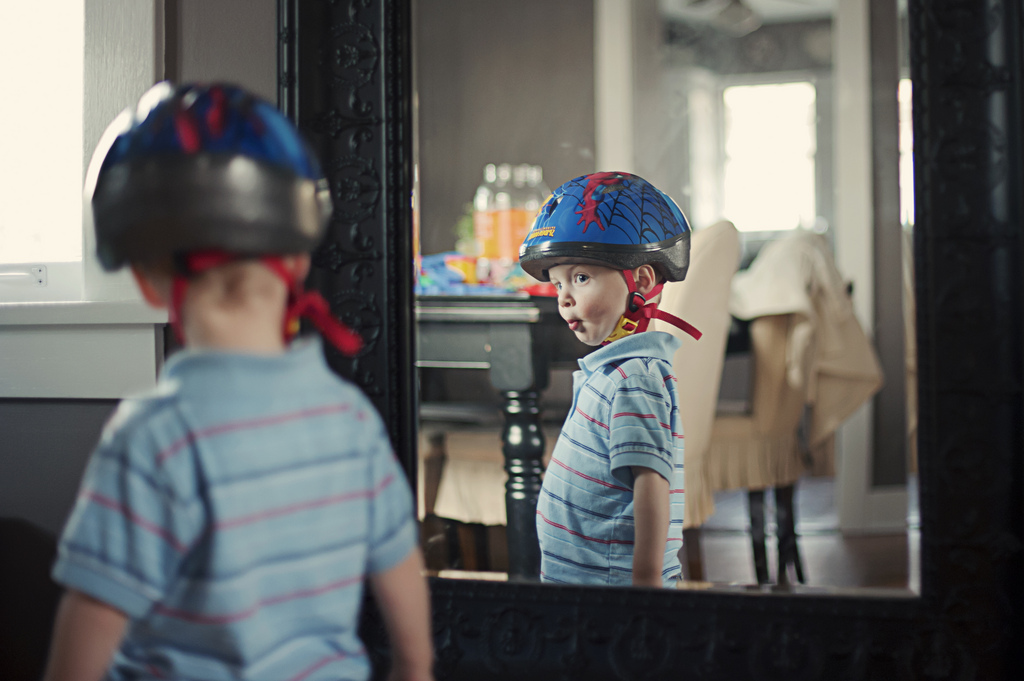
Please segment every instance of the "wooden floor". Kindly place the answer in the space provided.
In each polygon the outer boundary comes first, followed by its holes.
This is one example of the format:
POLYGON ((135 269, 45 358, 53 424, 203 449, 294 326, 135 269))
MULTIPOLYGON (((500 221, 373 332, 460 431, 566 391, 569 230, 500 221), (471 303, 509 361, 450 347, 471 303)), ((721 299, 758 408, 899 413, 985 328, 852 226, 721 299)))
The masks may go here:
MULTIPOLYGON (((909 485, 908 531, 904 534, 878 535, 844 535, 839 532, 832 478, 807 478, 798 482, 795 506, 798 540, 807 585, 846 588, 865 587, 919 590, 919 534, 916 510, 916 485, 909 485)), ((742 491, 716 493, 716 511, 701 530, 701 542, 704 561, 705 580, 717 584, 755 584, 746 494, 742 491)), ((770 521, 767 527, 767 545, 770 576, 773 582, 777 580, 774 526, 770 521)), ((774 518, 769 493, 766 497, 766 518, 774 518)))
MULTIPOLYGON (((868 587, 918 590, 919 578, 916 569, 911 572, 911 566, 916 564, 919 536, 915 529, 907 535, 851 536, 844 537, 839 531, 799 536, 799 544, 807 586, 818 586, 848 588, 868 587)), ((717 584, 755 584, 750 541, 748 533, 721 531, 703 531, 701 538, 704 560, 705 580, 717 584)), ((776 565, 773 537, 769 537, 768 550, 770 575, 773 582, 777 580, 776 565)))

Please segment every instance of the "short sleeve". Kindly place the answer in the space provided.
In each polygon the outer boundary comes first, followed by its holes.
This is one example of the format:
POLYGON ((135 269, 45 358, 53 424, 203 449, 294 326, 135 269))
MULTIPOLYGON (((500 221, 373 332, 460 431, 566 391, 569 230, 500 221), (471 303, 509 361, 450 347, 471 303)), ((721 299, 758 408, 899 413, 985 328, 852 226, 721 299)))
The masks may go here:
POLYGON ((182 494, 171 481, 167 471, 158 468, 150 450, 134 451, 124 433, 105 438, 93 453, 83 479, 73 511, 61 536, 52 577, 59 583, 92 596, 132 617, 141 617, 167 593, 191 547, 201 533, 204 523, 202 504, 194 497, 182 494))
POLYGON ((633 478, 630 467, 639 466, 652 469, 667 480, 673 480, 674 461, 672 405, 663 383, 655 376, 644 374, 630 376, 619 383, 612 398, 609 431, 610 468, 614 478, 632 488, 633 478))
POLYGON ((405 475, 394 454, 381 424, 378 435, 374 440, 370 454, 370 519, 367 573, 374 574, 386 571, 406 558, 417 544, 417 532, 412 493, 405 475))

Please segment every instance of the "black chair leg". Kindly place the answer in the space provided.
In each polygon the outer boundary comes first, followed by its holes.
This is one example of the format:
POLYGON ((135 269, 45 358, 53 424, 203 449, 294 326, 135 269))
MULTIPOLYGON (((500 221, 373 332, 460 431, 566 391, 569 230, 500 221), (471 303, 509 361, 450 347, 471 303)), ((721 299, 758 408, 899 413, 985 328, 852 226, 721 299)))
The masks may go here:
POLYGON ((775 493, 778 541, 778 584, 783 585, 790 583, 789 567, 793 566, 796 580, 801 584, 805 583, 804 575, 795 532, 794 485, 775 488, 775 493))
POLYGON ((683 529, 683 548, 679 553, 683 575, 683 578, 689 581, 704 581, 704 573, 701 543, 700 526, 683 529))
POLYGON ((755 573, 758 584, 761 585, 769 583, 765 536, 764 490, 749 490, 748 495, 748 501, 751 529, 751 541, 755 573))

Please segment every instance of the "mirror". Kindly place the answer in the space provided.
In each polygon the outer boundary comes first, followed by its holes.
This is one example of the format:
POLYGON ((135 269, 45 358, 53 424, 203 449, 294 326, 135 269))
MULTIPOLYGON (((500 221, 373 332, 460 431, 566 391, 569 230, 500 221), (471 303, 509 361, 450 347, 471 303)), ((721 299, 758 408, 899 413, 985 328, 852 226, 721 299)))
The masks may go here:
MULTIPOLYGON (((692 673, 703 678, 1008 678, 1020 667, 1021 607, 1016 580, 1020 573, 1022 448, 1020 427, 1021 291, 1012 273, 1020 271, 1020 192, 1006 191, 1020 182, 1020 101, 1005 94, 1020 88, 1016 18, 1022 9, 1019 0, 995 3, 989 13, 972 12, 959 2, 911 0, 908 7, 914 99, 916 229, 914 233, 917 347, 920 393, 918 432, 921 530, 921 595, 874 593, 762 596, 719 592, 569 587, 438 579, 431 581, 439 679, 509 679, 534 678, 649 679, 692 673)), ((332 3, 280 0, 281 103, 309 134, 325 160, 342 212, 319 259, 320 286, 342 317, 357 315, 372 341, 365 354, 352 363, 329 357, 336 370, 363 385, 387 418, 398 453, 410 474, 415 474, 413 362, 412 215, 411 17, 407 3, 377 0, 332 3)), ((374 655, 386 648, 382 627, 370 609, 363 638, 374 655)))
MULTIPOLYGON (((908 461, 907 379, 904 268, 911 268, 912 171, 909 144, 898 147, 898 131, 910 131, 910 106, 898 107, 897 92, 909 93, 909 62, 895 2, 877 6, 891 18, 868 26, 832 1, 724 3, 644 0, 630 3, 417 0, 413 5, 416 237, 422 259, 417 305, 420 400, 419 489, 427 565, 443 576, 489 579, 538 579, 535 520, 539 484, 573 400, 572 372, 589 349, 574 338, 543 291, 514 268, 515 248, 551 186, 595 170, 619 169, 637 173, 674 197, 695 228, 695 254, 714 223, 728 219, 740 232, 740 269, 731 286, 751 304, 734 303, 732 328, 710 331, 700 344, 686 338, 678 362, 687 453, 686 546, 681 553, 691 583, 736 586, 804 583, 810 587, 917 588, 916 469, 908 461), (766 374, 803 350, 799 337, 813 327, 821 362, 835 361, 845 383, 824 367, 814 378, 773 382, 766 374), (803 307, 775 308, 777 296, 800 295, 804 286, 819 288, 814 319, 792 317, 776 342, 757 332, 759 346, 752 349, 750 323, 760 315, 759 328, 803 307), (830 313, 826 297, 855 310, 861 346, 837 341, 839 317, 830 313), (775 268, 798 269, 809 256, 836 264, 829 278, 808 272, 786 289, 775 268), (770 414, 769 391, 793 402, 777 414, 770 414), (721 364, 717 375, 698 374, 687 364, 721 364), (814 238, 785 242, 795 229, 814 238), (812 396, 818 384, 838 397, 812 396), (873 177, 850 171, 866 163, 873 177), (867 104, 852 108, 846 100, 858 96, 867 104)), ((685 285, 706 288, 701 297, 728 298, 729 279, 700 271, 695 265, 685 285)), ((579 527, 556 530, 579 538, 579 527)))

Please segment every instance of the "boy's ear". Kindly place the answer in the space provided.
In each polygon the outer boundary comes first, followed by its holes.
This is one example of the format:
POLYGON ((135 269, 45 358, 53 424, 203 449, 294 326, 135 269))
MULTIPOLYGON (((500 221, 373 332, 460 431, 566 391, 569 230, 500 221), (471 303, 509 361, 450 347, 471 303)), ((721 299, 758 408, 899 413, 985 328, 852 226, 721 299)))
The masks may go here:
POLYGON ((136 266, 132 266, 131 271, 138 287, 145 301, 151 306, 158 309, 162 309, 168 307, 168 301, 162 292, 147 275, 136 266))
POLYGON ((657 283, 657 274, 653 267, 649 264, 645 264, 638 267, 634 273, 634 278, 639 292, 646 297, 657 283))

